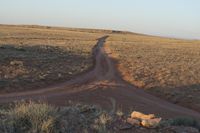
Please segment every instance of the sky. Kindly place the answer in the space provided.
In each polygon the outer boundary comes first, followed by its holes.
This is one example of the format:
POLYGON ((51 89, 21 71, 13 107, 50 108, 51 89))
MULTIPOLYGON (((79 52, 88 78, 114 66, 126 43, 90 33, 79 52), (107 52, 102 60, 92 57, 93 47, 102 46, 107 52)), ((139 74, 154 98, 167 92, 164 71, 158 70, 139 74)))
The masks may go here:
POLYGON ((40 25, 59 26, 81 28, 90 28, 105 29, 122 30, 135 32, 140 33, 163 36, 170 37, 190 39, 200 39, 200 0, 0 0, 0 24, 29 24, 40 25))

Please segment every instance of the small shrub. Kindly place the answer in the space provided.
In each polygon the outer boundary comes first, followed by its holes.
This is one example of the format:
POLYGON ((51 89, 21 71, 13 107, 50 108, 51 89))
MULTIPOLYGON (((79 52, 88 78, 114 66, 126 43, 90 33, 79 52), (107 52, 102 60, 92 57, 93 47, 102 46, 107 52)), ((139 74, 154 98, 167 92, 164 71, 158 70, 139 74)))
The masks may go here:
POLYGON ((124 117, 124 112, 120 109, 119 108, 116 112, 116 115, 121 118, 123 115, 124 117))
POLYGON ((190 118, 184 117, 186 118, 181 117, 180 118, 176 118, 168 121, 170 125, 175 126, 183 126, 192 127, 196 128, 200 130, 200 125, 199 121, 195 120, 197 119, 190 118))
MULTIPOLYGON (((45 130, 49 131, 49 129, 44 129, 44 125, 51 120, 52 120, 53 117, 56 118, 57 109, 53 107, 46 104, 40 103, 35 103, 31 102, 27 103, 23 102, 24 103, 17 103, 13 109, 8 110, 8 111, 3 113, 5 119, 3 120, 1 120, 1 127, 3 124, 4 130, 11 129, 12 129, 12 132, 16 132, 17 133, 30 131, 33 132, 41 132, 45 130)), ((53 128, 49 126, 47 128, 53 128)))
POLYGON ((94 127, 94 130, 95 128, 97 132, 100 133, 108 133, 107 126, 107 124, 108 126, 111 121, 112 121, 112 117, 107 113, 106 112, 102 113, 99 117, 95 119, 93 127, 94 127))
POLYGON ((20 102, 13 105, 13 104, 8 108, 1 108, 0 111, 0 132, 5 133, 22 133, 26 132, 31 133, 64 133, 68 132, 72 133, 77 132, 94 132, 94 131, 98 133, 101 132, 107 132, 107 128, 106 126, 112 118, 108 115, 108 113, 102 111, 101 109, 94 106, 85 105, 79 104, 74 104, 69 106, 58 108, 49 105, 44 103, 26 102, 20 102), (96 129, 93 125, 97 125, 96 129))

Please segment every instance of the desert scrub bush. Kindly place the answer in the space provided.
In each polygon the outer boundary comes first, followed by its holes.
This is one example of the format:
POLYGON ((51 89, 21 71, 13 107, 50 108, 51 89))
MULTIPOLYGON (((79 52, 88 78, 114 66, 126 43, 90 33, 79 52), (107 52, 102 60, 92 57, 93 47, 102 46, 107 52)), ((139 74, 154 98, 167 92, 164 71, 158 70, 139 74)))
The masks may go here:
POLYGON ((193 118, 182 117, 178 117, 180 118, 177 118, 166 121, 169 125, 174 126, 180 126, 193 127, 199 130, 200 130, 200 122, 197 120, 193 118))
POLYGON ((4 110, 1 114, 2 114, 1 122, 1 126, 0 131, 5 132, 14 132, 18 133, 23 132, 29 132, 27 131, 34 132, 52 132, 50 131, 54 130, 54 126, 56 123, 57 112, 58 112, 56 108, 53 107, 43 103, 35 103, 31 102, 27 103, 23 102, 24 103, 17 103, 14 107, 14 108, 8 110, 4 110))
POLYGON ((95 128, 97 132, 102 133, 108 133, 108 127, 107 126, 111 123, 112 119, 112 118, 108 113, 104 112, 100 115, 100 116, 95 119, 93 126, 94 130, 95 128))
POLYGON ((13 105, 8 108, 1 108, 0 111, 0 132, 7 133, 26 133, 24 132, 33 133, 63 133, 84 132, 82 131, 89 132, 107 132, 107 128, 106 126, 111 119, 110 115, 109 114, 97 107, 93 106, 79 104, 75 104, 63 107, 57 108, 53 106, 44 103, 26 102, 20 102, 13 105))

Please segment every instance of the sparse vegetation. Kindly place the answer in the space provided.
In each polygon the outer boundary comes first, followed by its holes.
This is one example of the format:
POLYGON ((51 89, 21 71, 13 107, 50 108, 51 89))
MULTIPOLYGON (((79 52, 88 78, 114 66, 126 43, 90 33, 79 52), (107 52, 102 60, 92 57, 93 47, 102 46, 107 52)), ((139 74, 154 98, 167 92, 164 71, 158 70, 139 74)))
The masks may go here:
POLYGON ((45 87, 45 86, 59 82, 65 81, 70 79, 76 75, 86 71, 92 67, 93 67, 92 50, 96 43, 98 38, 102 35, 93 33, 75 31, 71 31, 66 29, 58 28, 51 28, 24 26, 7 26, 1 25, 0 32, 1 36, 0 37, 0 93, 5 93, 17 91, 21 91, 39 88, 45 87))
POLYGON ((168 100, 175 103, 200 111, 200 66, 200 41, 172 39, 163 38, 138 35, 111 35, 107 43, 107 47, 111 48, 112 55, 120 62, 119 69, 126 80, 141 88, 144 88, 148 92, 155 95, 168 100))
POLYGON ((198 121, 191 119, 192 120, 186 119, 177 119, 167 120, 160 126, 153 128, 141 128, 142 125, 136 125, 127 123, 126 119, 128 118, 128 115, 124 115, 123 117, 119 116, 115 113, 113 114, 104 110, 99 107, 92 105, 88 105, 71 103, 67 106, 63 107, 56 107, 41 102, 37 102, 28 101, 30 102, 21 101, 23 102, 14 103, 9 106, 0 108, 0 132, 7 133, 23 133, 27 132, 34 133, 76 133, 78 132, 83 133, 87 133, 94 132, 99 133, 120 132, 127 131, 139 133, 148 133, 150 132, 155 133, 159 132, 168 133, 173 131, 177 129, 177 128, 182 131, 199 131, 195 128, 199 128, 198 121), (180 126, 186 126, 190 128, 178 127, 180 126))
POLYGON ((186 118, 180 117, 182 118, 177 118, 170 120, 166 121, 172 126, 182 126, 189 127, 193 127, 199 130, 200 130, 200 125, 199 121, 196 120, 192 118, 190 118, 184 117, 186 118))
POLYGON ((50 105, 48 105, 44 103, 24 102, 19 102, 21 103, 13 104, 11 108, 3 110, 2 108, 0 111, 0 132, 15 133, 29 132, 34 133, 32 132, 43 133, 55 133, 60 132, 58 133, 75 132, 97 132, 101 130, 106 130, 106 125, 109 117, 107 116, 108 114, 100 109, 94 106, 91 106, 79 104, 75 104, 64 107, 57 108, 50 105))

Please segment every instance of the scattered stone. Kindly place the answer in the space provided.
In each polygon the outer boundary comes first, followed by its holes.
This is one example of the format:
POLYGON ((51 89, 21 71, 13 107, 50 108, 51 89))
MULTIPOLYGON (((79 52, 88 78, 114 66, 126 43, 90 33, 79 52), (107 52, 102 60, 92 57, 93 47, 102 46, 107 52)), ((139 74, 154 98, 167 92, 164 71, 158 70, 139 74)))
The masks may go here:
POLYGON ((143 127, 150 128, 156 128, 158 126, 162 119, 160 118, 156 118, 152 119, 146 119, 142 120, 141 124, 143 127))
POLYGON ((153 114, 148 114, 148 115, 138 112, 134 111, 133 113, 132 111, 131 118, 135 119, 134 118, 142 120, 145 119, 151 119, 155 118, 155 115, 153 114))
POLYGON ((52 72, 50 71, 45 72, 48 74, 49 74, 52 72))
POLYGON ((39 75, 39 79, 42 80, 46 79, 45 78, 45 76, 41 75, 39 75))
POLYGON ((192 99, 194 97, 191 95, 186 96, 190 99, 192 99))
POLYGON ((147 115, 136 111, 132 112, 131 116, 132 117, 127 119, 127 123, 128 123, 134 126, 139 126, 147 128, 154 128, 158 127, 158 126, 160 123, 162 119, 160 118, 156 118, 154 114, 148 114, 148 115, 147 115))
POLYGON ((127 124, 128 123, 134 126, 140 126, 140 121, 136 119, 128 118, 127 120, 127 124))
POLYGON ((21 61, 13 60, 15 61, 11 61, 10 64, 11 65, 12 65, 15 66, 13 65, 18 66, 23 66, 23 62, 21 61))
POLYGON ((73 73, 72 72, 68 72, 68 74, 72 75, 73 73))
POLYGON ((130 124, 127 124, 122 126, 118 129, 123 130, 128 130, 132 128, 134 126, 130 124))
POLYGON ((59 73, 58 76, 60 79, 62 76, 62 74, 59 73))
POLYGON ((4 75, 4 78, 7 79, 9 78, 9 75, 4 75))

